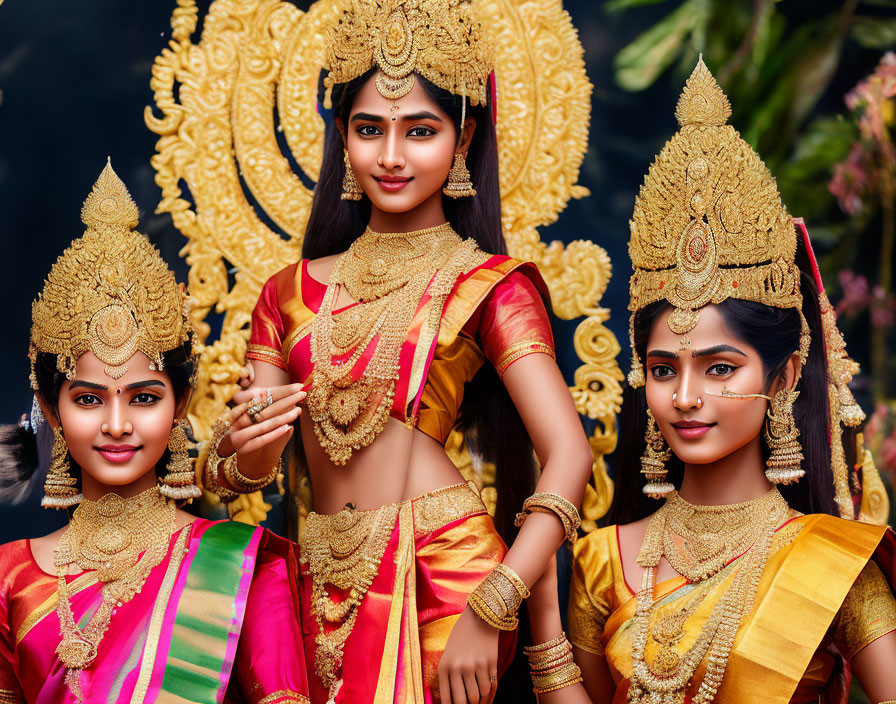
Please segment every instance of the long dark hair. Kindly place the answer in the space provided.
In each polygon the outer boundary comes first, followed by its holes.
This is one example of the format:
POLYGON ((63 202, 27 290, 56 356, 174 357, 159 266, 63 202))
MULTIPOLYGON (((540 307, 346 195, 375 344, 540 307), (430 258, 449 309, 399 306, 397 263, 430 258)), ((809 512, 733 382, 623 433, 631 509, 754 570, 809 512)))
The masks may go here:
MULTIPOLYGON (((457 426, 465 435, 468 448, 496 466, 496 486, 499 498, 495 519, 497 530, 509 544, 517 534, 512 522, 524 499, 534 491, 536 466, 531 442, 515 407, 494 369, 485 364, 466 388, 457 426)), ((489 106, 471 106, 467 100, 466 114, 477 121, 467 158, 467 165, 477 192, 476 197, 456 199, 442 198, 446 216, 454 229, 463 236, 473 238, 485 253, 507 254, 501 223, 497 141, 489 106)), ((314 259, 343 252, 365 230, 370 214, 370 203, 366 197, 358 202, 340 200, 344 175, 343 140, 332 120, 327 126, 323 160, 303 244, 303 258, 314 259)), ((464 99, 436 86, 418 74, 414 77, 434 102, 450 116, 459 138, 461 131, 464 99)), ((333 88, 333 116, 347 124, 356 95, 374 73, 375 68, 365 75, 333 88)))
MULTIPOLYGON (((779 487, 791 508, 804 513, 821 513, 839 515, 835 502, 828 430, 829 413, 826 359, 817 289, 807 254, 799 242, 796 262, 801 270, 802 311, 814 336, 798 388, 801 392, 794 405, 794 415, 800 434, 806 476, 795 484, 779 487)), ((641 456, 645 448, 644 432, 647 422, 645 389, 625 386, 620 420, 620 444, 612 460, 615 470, 615 491, 610 509, 602 521, 602 525, 625 524, 645 517, 658 509, 659 503, 642 494, 643 481, 639 473, 641 456)), ((801 322, 797 309, 783 309, 737 299, 727 299, 718 305, 728 332, 756 349, 762 360, 767 389, 782 371, 791 355, 799 348, 801 322)), ((649 335, 655 321, 670 305, 661 300, 644 308, 635 315, 633 340, 640 359, 644 360, 649 335)), ((681 484, 684 468, 682 461, 673 455, 667 464, 669 480, 678 488, 681 484)), ((854 433, 844 433, 845 447, 854 439, 854 433)), ((767 459, 768 451, 763 439, 763 456, 767 459)))
MULTIPOLYGON (((41 442, 52 441, 52 434, 47 432, 48 424, 43 422, 40 429, 29 430, 19 425, 0 426, 0 501, 17 502, 25 499, 33 477, 38 470, 46 471, 41 465, 48 461, 48 448, 41 446, 41 442)), ((66 377, 57 368, 57 358, 55 354, 38 353, 34 367, 39 396, 58 418, 58 405, 61 389, 66 377)), ((164 370, 170 378, 176 399, 180 400, 190 393, 194 362, 188 346, 184 345, 163 354, 164 370)), ((156 474, 161 477, 167 471, 165 468, 171 454, 167 449, 156 466, 156 474)), ((71 475, 77 478, 80 486, 81 470, 70 456, 71 475)))

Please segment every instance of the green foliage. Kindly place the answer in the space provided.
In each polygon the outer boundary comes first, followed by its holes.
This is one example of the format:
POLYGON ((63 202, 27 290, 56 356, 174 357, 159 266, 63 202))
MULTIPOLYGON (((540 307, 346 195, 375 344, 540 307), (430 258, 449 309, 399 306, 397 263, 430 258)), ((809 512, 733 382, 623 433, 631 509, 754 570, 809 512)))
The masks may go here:
POLYGON ((875 17, 855 17, 850 34, 861 46, 871 49, 886 49, 896 46, 896 19, 886 19, 875 17))

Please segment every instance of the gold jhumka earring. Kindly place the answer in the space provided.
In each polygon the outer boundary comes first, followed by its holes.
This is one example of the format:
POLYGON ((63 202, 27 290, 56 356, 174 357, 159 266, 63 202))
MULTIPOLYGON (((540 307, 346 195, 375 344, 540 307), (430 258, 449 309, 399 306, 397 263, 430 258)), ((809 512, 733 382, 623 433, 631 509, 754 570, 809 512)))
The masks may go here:
POLYGON ((167 466, 167 473, 161 480, 159 491, 166 497, 177 500, 190 500, 201 496, 201 490, 195 483, 195 476, 193 460, 189 455, 190 440, 187 433, 188 421, 183 419, 178 419, 170 432, 167 447, 171 454, 167 466))
POLYGON ((341 200, 358 201, 362 200, 364 193, 353 171, 351 166, 347 149, 344 149, 344 157, 345 173, 343 181, 341 200))
POLYGON ((800 434, 795 422, 793 405, 800 392, 782 389, 773 396, 767 415, 765 438, 771 451, 767 463, 766 476, 771 483, 785 485, 797 482, 806 473, 801 466, 804 459, 801 446, 798 439, 800 434))
POLYGON ((49 470, 44 486, 44 496, 41 502, 42 507, 59 509, 69 507, 79 503, 83 500, 83 496, 77 489, 77 479, 71 475, 71 470, 68 454, 68 448, 61 428, 53 428, 54 439, 49 470))
POLYGON ((646 445, 645 450, 641 458, 641 472, 648 481, 643 488, 643 492, 652 498, 658 499, 663 498, 674 490, 674 486, 667 481, 667 469, 665 464, 671 457, 671 448, 668 447, 651 411, 648 408, 647 415, 648 421, 645 435, 646 445))
POLYGON ((447 183, 443 189, 444 194, 454 199, 465 197, 471 197, 476 195, 476 191, 471 180, 471 176, 465 162, 465 155, 459 152, 455 156, 453 165, 449 171, 447 183))

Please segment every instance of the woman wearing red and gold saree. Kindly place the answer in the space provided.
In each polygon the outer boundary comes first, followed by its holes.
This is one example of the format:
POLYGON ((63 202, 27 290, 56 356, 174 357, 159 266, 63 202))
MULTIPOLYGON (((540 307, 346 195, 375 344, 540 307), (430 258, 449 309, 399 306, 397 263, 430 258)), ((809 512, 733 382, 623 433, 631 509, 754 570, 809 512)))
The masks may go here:
POLYGON ((415 2, 352 1, 329 40, 326 84, 333 115, 304 244, 304 260, 280 271, 267 282, 254 312, 249 352, 251 388, 237 400, 252 400, 250 417, 235 421, 219 452, 225 463, 210 462, 211 480, 232 491, 259 482, 278 458, 272 450, 256 451, 243 437, 255 421, 269 433, 282 432, 281 448, 292 432, 286 409, 303 404, 299 429, 312 487, 313 507, 301 544, 303 601, 311 697, 313 702, 477 702, 491 699, 514 642, 498 635, 515 631, 519 605, 562 541, 576 533, 579 506, 593 459, 565 382, 555 363, 544 285, 534 265, 508 258, 502 233, 490 53, 468 1, 426 0, 415 2), (494 524, 476 491, 466 485, 443 448, 450 432, 460 425, 477 455, 497 464, 497 515, 494 524), (536 488, 534 455, 543 468, 536 488), (513 522, 518 512, 521 528, 515 540, 513 522))
MULTIPOLYGON (((45 537, 0 545, 0 701, 33 704, 137 702, 307 702, 307 684, 295 594, 296 561, 292 544, 257 527, 194 518, 177 504, 197 496, 186 422, 179 419, 189 397, 193 364, 192 331, 186 294, 148 239, 133 230, 139 215, 121 180, 106 166, 81 212, 87 231, 57 260, 34 307, 30 353, 34 392, 55 440, 42 504, 55 508, 74 508, 68 526, 45 537)), ((23 429, 9 443, 35 442, 23 429)), ((34 469, 18 465, 18 479, 25 480, 34 469)))
MULTIPOLYGON (((852 671, 874 703, 896 699, 896 599, 896 537, 889 528, 859 522, 850 487, 864 456, 847 461, 847 447, 856 448, 853 428, 864 419, 847 386, 858 367, 849 359, 819 275, 804 224, 787 214, 768 168, 727 122, 731 110, 726 98, 701 60, 684 89, 676 113, 682 129, 667 143, 645 180, 631 221, 631 294, 633 363, 624 404, 616 493, 606 525, 576 544, 569 612, 570 642, 585 683, 549 691, 558 678, 544 662, 543 647, 532 653, 534 679, 546 704, 592 702, 728 703, 846 702, 852 671), (666 499, 659 510, 649 497, 666 499)), ((547 584, 534 588, 536 601, 554 599, 547 584)), ((559 614, 554 628, 535 635, 542 642, 559 634, 559 614)))

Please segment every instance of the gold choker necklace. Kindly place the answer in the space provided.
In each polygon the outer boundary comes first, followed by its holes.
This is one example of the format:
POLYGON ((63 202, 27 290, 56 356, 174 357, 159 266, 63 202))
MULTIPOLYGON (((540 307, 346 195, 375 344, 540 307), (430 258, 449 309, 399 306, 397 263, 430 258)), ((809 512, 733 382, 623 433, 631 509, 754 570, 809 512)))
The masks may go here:
POLYGON ((54 554, 54 561, 57 571, 58 604, 57 609, 63 639, 55 652, 67 669, 65 681, 76 699, 81 700, 80 671, 90 666, 97 655, 98 646, 108 627, 113 609, 130 600, 142 587, 152 569, 162 562, 167 552, 170 535, 175 531, 175 504, 160 493, 157 485, 127 500, 115 494, 108 494, 96 502, 84 500, 75 510, 69 526, 60 539, 54 554), (83 629, 78 627, 71 609, 69 588, 65 576, 71 563, 83 570, 95 570, 98 579, 102 584, 102 603, 83 629))
POLYGON ((673 492, 651 521, 651 528, 656 523, 655 530, 648 531, 639 558, 641 564, 653 563, 659 550, 677 572, 692 582, 702 581, 714 575, 732 560, 746 552, 762 535, 765 523, 756 516, 776 515, 788 506, 776 488, 756 499, 738 504, 710 506, 695 505, 683 500, 677 492, 673 492))
POLYGON ((387 424, 399 374, 399 357, 415 315, 425 294, 429 297, 425 331, 437 335, 444 306, 459 276, 487 259, 472 239, 463 240, 447 224, 421 231, 384 235, 367 230, 334 265, 321 305, 312 325, 311 343, 313 378, 306 402, 318 441, 335 465, 344 465, 355 451, 369 446, 387 424), (340 286, 344 286, 359 303, 335 314, 333 310, 340 286), (374 349, 360 376, 353 370, 372 345, 374 349))
POLYGON ((637 562, 645 568, 635 610, 632 650, 633 672, 627 696, 629 704, 681 704, 698 667, 707 658, 706 673, 692 701, 696 704, 708 704, 712 702, 724 676, 729 656, 743 616, 751 612, 760 580, 769 556, 775 529, 785 518, 789 508, 776 488, 766 495, 745 503, 721 506, 700 506, 689 504, 674 492, 651 520, 637 562), (658 613, 664 604, 653 599, 656 570, 663 555, 683 577, 689 573, 699 577, 691 595, 681 598, 682 607, 665 614, 658 613), (731 568, 737 570, 729 586, 713 608, 693 645, 682 654, 675 647, 685 634, 687 620, 727 574, 720 571, 733 560, 741 556, 740 564, 731 568), (656 656, 649 665, 644 656, 649 639, 657 644, 656 656))
POLYGON ((432 269, 433 256, 445 249, 446 241, 456 245, 462 241, 447 222, 435 227, 403 233, 376 233, 368 227, 362 235, 353 242, 348 251, 342 270, 342 282, 349 294, 358 302, 369 302, 383 297, 404 286, 413 278, 421 273, 432 269))

